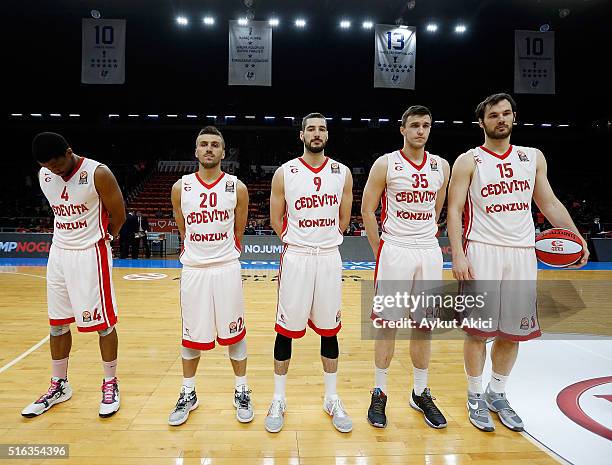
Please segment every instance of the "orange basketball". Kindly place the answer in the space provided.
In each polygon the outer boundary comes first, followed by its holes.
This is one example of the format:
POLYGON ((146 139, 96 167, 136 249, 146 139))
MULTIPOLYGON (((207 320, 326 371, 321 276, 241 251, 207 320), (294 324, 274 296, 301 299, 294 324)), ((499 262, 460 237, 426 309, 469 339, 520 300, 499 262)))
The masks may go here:
POLYGON ((583 251, 583 245, 580 237, 573 232, 569 230, 561 228, 554 228, 545 231, 537 236, 535 242, 536 256, 544 264, 554 267, 565 267, 574 264, 582 257, 583 251))

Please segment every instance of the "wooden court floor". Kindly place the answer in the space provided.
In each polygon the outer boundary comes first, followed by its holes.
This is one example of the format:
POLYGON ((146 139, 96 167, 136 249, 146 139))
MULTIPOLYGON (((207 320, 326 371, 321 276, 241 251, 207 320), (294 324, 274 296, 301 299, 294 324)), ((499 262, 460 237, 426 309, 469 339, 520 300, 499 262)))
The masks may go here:
MULTIPOLYGON (((373 378, 373 342, 360 339, 360 279, 372 279, 373 271, 345 271, 338 390, 355 424, 352 434, 336 433, 322 407, 323 381, 318 338, 309 330, 305 338, 295 343, 287 387, 288 410, 284 430, 278 434, 267 433, 262 424, 273 392, 272 360, 276 298, 276 271, 244 270, 244 290, 247 307, 248 374, 256 415, 252 424, 238 424, 232 404, 233 375, 225 349, 218 347, 201 358, 197 384, 200 405, 182 427, 168 427, 166 417, 176 402, 182 379, 179 350, 180 320, 178 305, 178 269, 115 269, 113 277, 119 306, 119 373, 122 407, 112 419, 98 418, 102 372, 96 335, 74 333, 68 376, 74 391, 73 398, 35 419, 22 418, 19 411, 47 389, 49 380, 48 325, 46 316, 44 267, 0 267, 0 367, 4 367, 0 373, 0 444, 70 444, 70 459, 55 460, 0 460, 0 464, 68 464, 237 465, 241 464, 342 465, 401 464, 456 465, 549 464, 556 461, 522 435, 508 430, 495 419, 497 426, 495 433, 481 433, 467 421, 465 404, 466 387, 460 340, 434 341, 429 385, 449 423, 445 430, 430 429, 408 403, 412 380, 407 341, 399 341, 390 371, 387 412, 389 424, 386 429, 375 429, 365 421, 373 378), (153 272, 167 274, 163 279, 144 281, 125 280, 124 275, 153 272), (7 368, 6 366, 42 340, 44 344, 7 368)), ((612 279, 612 272, 572 272, 572 280, 612 279)), ((539 272, 542 279, 565 279, 568 272, 539 272)))

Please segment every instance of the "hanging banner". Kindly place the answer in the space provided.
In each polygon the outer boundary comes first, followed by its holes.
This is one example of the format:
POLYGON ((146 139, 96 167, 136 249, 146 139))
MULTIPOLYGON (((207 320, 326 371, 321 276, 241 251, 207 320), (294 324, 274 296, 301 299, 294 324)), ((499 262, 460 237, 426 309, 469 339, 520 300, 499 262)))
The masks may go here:
POLYGON ((126 20, 96 19, 82 19, 82 65, 81 82, 85 84, 125 84, 125 44, 126 20))
POLYGON ((272 31, 272 27, 266 21, 252 21, 243 26, 238 24, 238 21, 229 21, 229 60, 228 85, 271 86, 272 31))
POLYGON ((555 94, 555 72, 554 49, 554 32, 544 32, 520 30, 515 30, 515 55, 514 78, 514 93, 542 94, 555 94))
POLYGON ((415 89, 416 27, 405 27, 401 28, 397 26, 377 24, 375 28, 374 80, 374 88, 388 88, 415 89))

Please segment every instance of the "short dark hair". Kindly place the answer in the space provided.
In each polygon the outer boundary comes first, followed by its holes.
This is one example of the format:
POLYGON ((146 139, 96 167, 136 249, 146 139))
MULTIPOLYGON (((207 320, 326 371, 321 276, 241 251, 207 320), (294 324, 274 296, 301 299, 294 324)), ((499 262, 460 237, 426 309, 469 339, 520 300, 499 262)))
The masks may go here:
POLYGON ((475 111, 476 118, 480 120, 484 119, 485 113, 488 107, 495 105, 503 100, 507 100, 511 105, 513 112, 516 112, 516 103, 513 98, 509 94, 505 93, 497 93, 489 96, 486 99, 479 103, 475 111))
POLYGON ((402 127, 405 127, 406 122, 409 117, 414 115, 423 116, 429 116, 432 120, 432 115, 430 110, 426 107, 421 105, 413 105, 408 108, 403 114, 401 119, 402 121, 402 127))
POLYGON ((32 153, 35 160, 41 163, 45 163, 52 159, 64 156, 69 148, 69 144, 63 136, 57 133, 51 132, 42 132, 35 136, 32 143, 32 153))
POLYGON ((199 131, 198 136, 203 135, 209 134, 210 135, 215 135, 220 137, 222 141, 223 147, 225 147, 225 142, 222 133, 214 126, 207 126, 205 127, 199 131))
POLYGON ((302 123, 302 131, 305 130, 307 122, 308 119, 315 118, 325 119, 325 117, 324 115, 320 113, 314 112, 315 113, 310 113, 303 118, 302 123))

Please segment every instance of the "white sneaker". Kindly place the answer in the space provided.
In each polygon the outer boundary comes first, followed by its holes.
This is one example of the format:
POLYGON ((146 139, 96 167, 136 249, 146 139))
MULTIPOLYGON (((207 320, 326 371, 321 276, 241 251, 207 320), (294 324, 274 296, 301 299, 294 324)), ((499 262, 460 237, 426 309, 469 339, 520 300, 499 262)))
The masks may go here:
POLYGON ((284 400, 274 399, 271 404, 267 415, 264 422, 266 430, 269 432, 274 433, 280 432, 283 427, 284 423, 284 416, 286 409, 286 404, 284 400))
POLYGON ((333 399, 324 398, 323 408, 332 418, 332 423, 337 430, 343 433, 347 433, 352 431, 352 421, 345 409, 340 399, 337 397, 333 399))
POLYGON ((117 378, 115 377, 108 381, 104 381, 101 388, 102 392, 102 399, 99 410, 99 416, 104 418, 112 416, 119 410, 120 404, 120 398, 117 378))
POLYGON ((40 415, 50 409, 54 405, 69 400, 72 395, 72 390, 67 380, 55 377, 53 377, 47 392, 34 402, 30 404, 21 411, 22 416, 30 418, 40 415))

